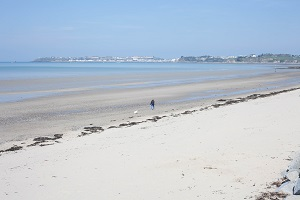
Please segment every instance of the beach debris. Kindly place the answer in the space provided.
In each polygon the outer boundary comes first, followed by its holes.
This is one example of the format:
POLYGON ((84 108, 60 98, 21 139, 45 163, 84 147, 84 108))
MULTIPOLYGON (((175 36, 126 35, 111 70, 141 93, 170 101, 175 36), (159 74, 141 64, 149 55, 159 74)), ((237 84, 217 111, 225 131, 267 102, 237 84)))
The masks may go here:
POLYGON ((289 195, 284 193, 278 192, 263 192, 265 193, 261 193, 257 198, 256 196, 256 200, 277 200, 286 198, 289 195))
POLYGON ((92 133, 101 132, 105 130, 101 127, 93 126, 91 127, 84 127, 84 130, 87 131, 88 131, 92 133))
POLYGON ((15 151, 20 150, 24 147, 15 145, 5 150, 0 150, 0 153, 12 151, 15 151))
POLYGON ((280 179, 279 180, 272 183, 270 184, 275 186, 278 187, 279 187, 283 184, 289 181, 290 180, 285 177, 284 177, 280 179))
POLYGON ((92 133, 85 132, 81 132, 81 134, 77 136, 80 137, 85 136, 90 134, 92 133))
POLYGON ((193 110, 191 111, 188 110, 180 114, 190 114, 194 112, 196 112, 196 110, 193 110))
POLYGON ((54 137, 50 138, 52 137, 38 137, 33 139, 33 141, 46 142, 44 141, 51 140, 56 140, 62 138, 63 134, 54 134, 54 137))
POLYGON ((51 141, 54 141, 58 139, 62 138, 63 134, 54 134, 54 136, 52 137, 38 137, 33 139, 33 141, 36 141, 32 144, 26 146, 29 147, 30 147, 38 145, 42 146, 53 145, 51 144, 43 144, 43 143, 51 141))
POLYGON ((209 170, 214 169, 218 169, 213 167, 207 166, 209 167, 204 167, 204 169, 211 169, 209 170))
POLYGON ((222 102, 227 101, 227 99, 219 99, 216 101, 222 102))
POLYGON ((215 108, 217 108, 226 104, 213 104, 212 106, 215 108))
POLYGON ((119 128, 116 126, 110 126, 106 129, 119 128))
POLYGON ((126 123, 122 123, 117 126, 112 126, 108 127, 108 129, 115 128, 129 127, 140 124, 140 123, 144 123, 148 121, 156 122, 161 119, 166 117, 168 116, 163 115, 165 116, 155 116, 149 119, 141 121, 135 121, 126 123))
POLYGON ((209 106, 206 107, 198 109, 200 110, 198 111, 201 111, 208 110, 209 108, 209 106))
POLYGON ((41 147, 45 146, 54 145, 54 143, 50 143, 46 144, 40 144, 41 147))
POLYGON ((128 123, 122 123, 118 125, 120 126, 118 127, 128 126, 128 123))
POLYGON ((96 126, 93 126, 89 127, 84 127, 84 131, 82 131, 80 135, 77 136, 80 137, 92 134, 93 133, 99 133, 105 130, 103 129, 105 128, 98 126, 100 127, 96 126))
POLYGON ((134 111, 134 114, 137 114, 138 112, 138 110, 134 111))
POLYGON ((147 121, 151 121, 156 122, 161 119, 166 117, 168 116, 160 116, 162 117, 158 116, 155 116, 150 119, 147 119, 147 121))
MULTIPOLYGON (((297 90, 300 89, 300 87, 296 88, 293 88, 285 90, 278 91, 274 92, 272 92, 265 94, 253 94, 246 97, 241 97, 234 99, 220 99, 216 101, 221 102, 225 102, 223 103, 218 103, 211 105, 211 107, 216 108, 223 106, 239 103, 260 98, 263 98, 276 95, 281 93, 285 93, 291 91, 297 90)), ((204 107, 206 108, 200 109, 200 111, 208 109, 208 107, 204 107)))
POLYGON ((139 122, 134 122, 122 123, 118 126, 120 127, 124 127, 124 126, 128 127, 133 126, 144 122, 146 121, 141 121, 139 122))
POLYGON ((128 125, 131 126, 136 125, 142 122, 130 122, 128 125))

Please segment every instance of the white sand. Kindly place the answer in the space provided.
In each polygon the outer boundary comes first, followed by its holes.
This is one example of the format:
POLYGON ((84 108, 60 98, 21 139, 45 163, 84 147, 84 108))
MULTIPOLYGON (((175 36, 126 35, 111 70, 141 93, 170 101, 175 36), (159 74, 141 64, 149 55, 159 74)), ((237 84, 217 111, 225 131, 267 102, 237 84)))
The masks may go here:
POLYGON ((148 122, 127 128, 109 129, 101 133, 78 138, 60 139, 61 143, 50 146, 40 147, 29 147, 16 152, 5 153, 0 156, 0 199, 73 199, 126 199, 131 200, 152 199, 238 199, 249 199, 266 191, 273 191, 274 187, 267 189, 268 185, 282 177, 280 173, 286 169, 290 161, 286 160, 300 149, 299 137, 300 133, 300 89, 270 97, 202 111, 198 111, 191 114, 164 118, 156 122, 148 122))

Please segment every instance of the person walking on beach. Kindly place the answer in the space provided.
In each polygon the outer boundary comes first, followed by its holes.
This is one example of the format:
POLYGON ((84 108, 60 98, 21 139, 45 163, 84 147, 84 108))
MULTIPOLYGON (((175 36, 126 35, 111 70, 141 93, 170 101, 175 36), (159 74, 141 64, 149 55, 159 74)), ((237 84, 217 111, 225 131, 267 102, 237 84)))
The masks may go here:
POLYGON ((153 110, 154 109, 155 101, 153 100, 151 100, 150 105, 151 110, 153 110))

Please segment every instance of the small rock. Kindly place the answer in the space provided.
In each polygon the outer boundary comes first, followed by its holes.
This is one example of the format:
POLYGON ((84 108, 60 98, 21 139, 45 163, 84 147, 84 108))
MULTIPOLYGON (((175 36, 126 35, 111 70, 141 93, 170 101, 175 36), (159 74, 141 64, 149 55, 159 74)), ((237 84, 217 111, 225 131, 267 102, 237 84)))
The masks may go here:
POLYGON ((293 194, 296 195, 300 195, 300 178, 298 178, 295 185, 293 189, 293 194))
POLYGON ((291 171, 287 172, 286 176, 290 181, 294 182, 299 178, 299 174, 298 171, 291 171))

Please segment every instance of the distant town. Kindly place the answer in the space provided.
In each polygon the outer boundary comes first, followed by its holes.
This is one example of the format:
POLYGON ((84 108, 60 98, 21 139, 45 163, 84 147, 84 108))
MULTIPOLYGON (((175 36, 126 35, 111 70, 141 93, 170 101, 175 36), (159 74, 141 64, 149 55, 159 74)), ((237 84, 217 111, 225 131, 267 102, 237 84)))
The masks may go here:
POLYGON ((103 56, 105 57, 97 56, 88 56, 84 57, 47 57, 39 58, 33 61, 34 62, 123 62, 151 62, 149 63, 158 62, 176 62, 179 60, 177 59, 169 59, 159 58, 152 56, 139 56, 123 57, 103 56))
POLYGON ((181 56, 180 58, 168 59, 160 58, 152 56, 139 56, 123 57, 103 56, 105 57, 97 56, 75 57, 44 57, 36 59, 32 62, 115 62, 126 63, 135 62, 156 63, 179 62, 183 62, 206 63, 270 63, 295 64, 300 63, 300 55, 282 54, 273 54, 267 53, 258 55, 254 54, 237 56, 211 56, 207 55, 199 56, 181 56))

